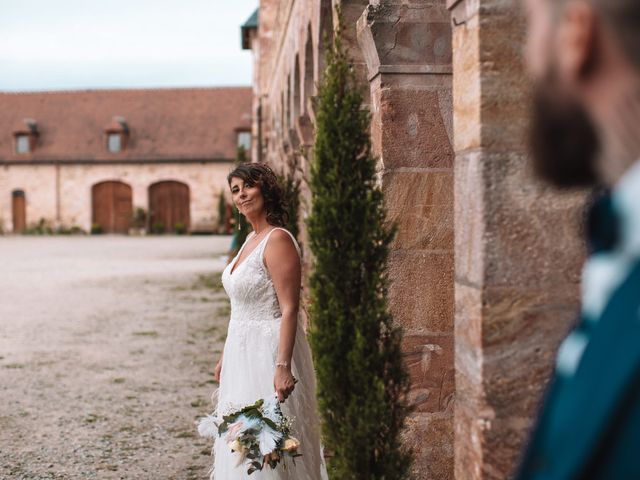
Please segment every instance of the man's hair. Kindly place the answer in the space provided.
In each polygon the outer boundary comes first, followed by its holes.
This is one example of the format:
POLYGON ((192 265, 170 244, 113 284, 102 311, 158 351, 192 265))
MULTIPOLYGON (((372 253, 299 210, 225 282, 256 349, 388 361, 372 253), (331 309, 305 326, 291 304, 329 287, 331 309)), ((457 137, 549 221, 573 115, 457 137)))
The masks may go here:
POLYGON ((602 13, 605 20, 610 26, 613 33, 617 36, 618 40, 628 59, 634 63, 636 67, 640 68, 640 0, 590 0, 596 9, 602 13))
MULTIPOLYGON (((627 58, 638 68, 640 68, 640 0, 588 0, 594 7, 597 11, 601 13, 604 20, 616 37, 627 58)), ((551 0, 553 4, 560 9, 568 0, 551 0)))

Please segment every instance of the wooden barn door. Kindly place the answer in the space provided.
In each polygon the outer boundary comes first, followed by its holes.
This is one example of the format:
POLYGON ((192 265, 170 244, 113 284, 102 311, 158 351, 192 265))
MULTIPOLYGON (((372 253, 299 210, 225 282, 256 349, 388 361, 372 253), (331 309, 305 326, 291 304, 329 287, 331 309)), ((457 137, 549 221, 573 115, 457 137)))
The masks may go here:
POLYGON ((92 223, 99 225, 103 232, 108 233, 128 233, 131 224, 133 211, 132 202, 132 190, 130 186, 122 182, 116 181, 107 181, 96 184, 92 188, 92 223))
POLYGON ((12 192, 12 211, 13 233, 23 233, 26 228, 26 200, 24 191, 20 190, 16 190, 12 192))
POLYGON ((183 231, 188 231, 190 224, 190 195, 189 188, 186 184, 175 181, 163 181, 153 184, 149 188, 150 229, 155 233, 183 231))

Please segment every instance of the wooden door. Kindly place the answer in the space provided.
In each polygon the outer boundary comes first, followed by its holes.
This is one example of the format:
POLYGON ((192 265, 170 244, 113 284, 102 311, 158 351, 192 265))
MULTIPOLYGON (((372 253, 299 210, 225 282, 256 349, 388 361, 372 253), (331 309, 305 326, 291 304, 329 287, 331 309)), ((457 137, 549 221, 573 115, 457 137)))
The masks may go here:
POLYGON ((189 188, 186 184, 175 181, 163 181, 154 184, 149 187, 149 203, 150 225, 151 231, 155 233, 172 232, 177 232, 179 233, 188 231, 190 226, 190 193, 189 188))
POLYGON ((99 226, 104 233, 128 233, 131 226, 133 212, 132 197, 132 190, 130 186, 122 182, 116 181, 107 181, 96 184, 92 188, 92 224, 99 226))
POLYGON ((12 192, 12 213, 13 233, 23 233, 26 228, 26 199, 24 191, 20 190, 16 190, 12 192))

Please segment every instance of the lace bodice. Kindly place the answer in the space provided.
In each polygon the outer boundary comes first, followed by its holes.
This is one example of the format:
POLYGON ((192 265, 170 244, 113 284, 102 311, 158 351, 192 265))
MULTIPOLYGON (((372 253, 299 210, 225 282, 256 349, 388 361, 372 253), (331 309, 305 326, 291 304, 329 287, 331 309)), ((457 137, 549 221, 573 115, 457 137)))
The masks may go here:
POLYGON ((223 271, 222 282, 231 302, 231 308, 230 329, 234 323, 250 324, 254 326, 261 326, 261 322, 279 321, 282 315, 273 283, 264 261, 264 251, 270 236, 274 230, 279 229, 285 231, 292 239, 299 255, 301 251, 292 234, 285 229, 276 226, 270 231, 249 254, 236 266, 238 260, 248 241, 253 238, 254 232, 249 235, 236 256, 223 271))

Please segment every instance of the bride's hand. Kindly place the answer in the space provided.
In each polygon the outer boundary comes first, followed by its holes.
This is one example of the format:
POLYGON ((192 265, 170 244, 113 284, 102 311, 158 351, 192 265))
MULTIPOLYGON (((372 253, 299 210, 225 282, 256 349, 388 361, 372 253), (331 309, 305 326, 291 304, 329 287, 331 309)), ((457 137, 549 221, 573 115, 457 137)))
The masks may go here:
POLYGON ((291 394, 295 387, 295 380, 292 374, 290 367, 277 366, 274 379, 274 388, 280 402, 284 402, 287 397, 291 394))
POLYGON ((214 369, 214 379, 218 382, 220 382, 220 377, 222 366, 222 358, 220 358, 216 365, 214 369))

